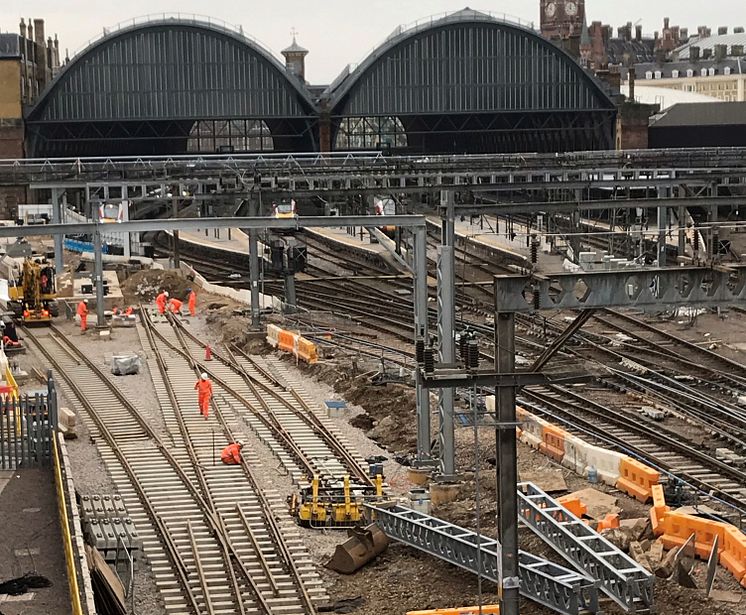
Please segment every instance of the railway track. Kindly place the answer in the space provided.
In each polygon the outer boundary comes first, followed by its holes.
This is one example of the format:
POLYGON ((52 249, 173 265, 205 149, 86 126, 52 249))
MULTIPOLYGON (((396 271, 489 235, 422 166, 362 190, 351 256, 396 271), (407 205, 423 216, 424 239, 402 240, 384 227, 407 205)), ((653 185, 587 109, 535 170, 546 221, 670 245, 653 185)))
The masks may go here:
POLYGON ((262 365, 259 359, 247 355, 238 349, 227 348, 224 354, 212 350, 212 362, 199 361, 198 357, 204 357, 206 345, 185 328, 178 320, 170 318, 168 323, 153 324, 153 331, 166 345, 188 361, 200 372, 205 371, 217 382, 228 404, 242 414, 243 418, 262 440, 269 446, 298 483, 308 483, 315 474, 331 483, 340 482, 347 474, 360 486, 373 489, 374 483, 367 471, 367 464, 354 450, 350 443, 314 409, 318 406, 308 395, 301 383, 297 382, 291 388, 272 375, 273 369, 262 365))
MULTIPOLYGON (((45 335, 26 331, 27 336, 55 370, 62 389, 78 401, 88 417, 92 433, 112 479, 123 498, 143 541, 143 546, 168 613, 249 614, 303 614, 316 612, 315 604, 326 600, 325 592, 292 522, 279 523, 284 504, 278 495, 261 492, 252 476, 250 467, 260 465, 248 450, 242 466, 224 466, 216 461, 214 440, 217 432, 220 445, 233 436, 233 430, 218 407, 209 422, 198 414, 193 385, 195 378, 192 369, 177 357, 150 347, 158 367, 149 365, 165 422, 165 434, 156 432, 149 421, 117 388, 115 384, 54 326, 45 335)), ((147 328, 139 330, 147 349, 150 338, 147 328)))
POLYGON ((572 432, 595 436, 607 444, 611 443, 658 468, 712 496, 736 510, 741 517, 746 517, 746 472, 718 460, 699 448, 683 441, 680 435, 669 431, 659 425, 649 425, 626 414, 598 403, 585 396, 560 386, 531 386, 522 390, 518 398, 519 404, 551 421, 561 424, 572 432))

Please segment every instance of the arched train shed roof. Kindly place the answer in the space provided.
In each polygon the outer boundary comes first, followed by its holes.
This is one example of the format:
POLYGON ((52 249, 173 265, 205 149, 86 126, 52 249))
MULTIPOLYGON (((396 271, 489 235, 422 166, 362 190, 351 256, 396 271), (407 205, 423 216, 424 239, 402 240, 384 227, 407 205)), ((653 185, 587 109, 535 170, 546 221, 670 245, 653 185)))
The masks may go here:
POLYGON ((595 79, 586 73, 573 58, 531 29, 476 11, 467 9, 393 35, 373 52, 350 74, 338 81, 329 92, 332 116, 374 116, 379 115, 538 112, 613 110, 614 105, 595 79))
POLYGON ((314 105, 304 85, 286 72, 282 64, 258 44, 225 26, 195 19, 171 17, 156 19, 123 27, 102 37, 88 46, 68 64, 46 90, 28 116, 29 121, 46 122, 103 121, 246 118, 305 117, 314 113, 314 105))

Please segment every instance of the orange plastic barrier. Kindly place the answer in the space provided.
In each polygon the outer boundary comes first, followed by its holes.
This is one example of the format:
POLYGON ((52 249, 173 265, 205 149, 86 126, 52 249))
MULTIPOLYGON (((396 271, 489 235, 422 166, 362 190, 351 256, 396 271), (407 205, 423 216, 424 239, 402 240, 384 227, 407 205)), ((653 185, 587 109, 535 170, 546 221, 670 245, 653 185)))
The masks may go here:
POLYGON ((655 536, 660 536, 663 532, 662 524, 665 514, 670 511, 670 507, 666 505, 664 493, 662 485, 658 484, 652 486, 651 492, 652 494, 653 504, 649 513, 650 517, 652 530, 655 536))
POLYGON ((278 348, 287 352, 294 352, 295 348, 295 335, 289 331, 281 330, 278 335, 278 348))
POLYGON ((620 475, 616 485, 618 489, 634 497, 643 504, 648 502, 652 497, 652 487, 659 483, 660 475, 657 471, 629 457, 623 457, 620 463, 620 475))
POLYGON ((587 512, 587 507, 579 498, 569 495, 559 497, 556 501, 578 518, 582 518, 587 512))
MULTIPOLYGON (((409 615, 478 615, 480 612, 480 608, 478 607, 468 607, 448 609, 440 609, 421 611, 411 611, 406 614, 409 615)), ((499 615, 500 610, 498 605, 485 605, 481 607, 481 612, 485 615, 499 615)))
POLYGON ((562 429, 550 424, 548 424, 542 427, 542 441, 539 446, 539 450, 546 455, 552 458, 557 462, 561 462, 565 453, 564 444, 564 440, 566 432, 562 429))
POLYGON ((615 513, 608 513, 604 518, 599 521, 596 527, 596 532, 601 532, 608 529, 612 529, 619 528, 620 524, 619 515, 615 513))
POLYGON ((746 587, 746 537, 737 527, 733 526, 727 525, 724 532, 724 547, 720 554, 720 564, 730 571, 743 587, 746 587))
POLYGON ((662 523, 663 533, 660 539, 666 549, 678 548, 684 545, 691 535, 695 534, 695 552, 698 557, 704 560, 708 559, 712 548, 715 536, 719 536, 719 554, 724 548, 726 524, 675 512, 667 512, 664 517, 662 523))
POLYGON ((314 364, 318 361, 316 345, 302 337, 298 337, 297 344, 297 356, 310 364, 314 364))

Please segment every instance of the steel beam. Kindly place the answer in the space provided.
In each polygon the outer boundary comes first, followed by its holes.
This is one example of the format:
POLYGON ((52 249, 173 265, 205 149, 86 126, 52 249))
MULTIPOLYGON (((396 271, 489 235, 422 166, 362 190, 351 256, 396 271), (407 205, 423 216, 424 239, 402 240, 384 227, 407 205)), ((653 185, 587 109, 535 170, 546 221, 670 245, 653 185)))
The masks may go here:
POLYGON ((94 256, 94 276, 93 280, 95 285, 96 297, 97 328, 103 327, 105 323, 104 311, 104 295, 103 272, 102 243, 101 233, 97 228, 93 234, 94 256))
POLYGON ((527 372, 519 372, 503 374, 490 370, 477 370, 473 371, 454 368, 447 368, 437 367, 433 373, 426 373, 421 368, 417 371, 420 385, 428 389, 485 387, 483 386, 500 387, 519 387, 541 385, 553 385, 586 382, 593 377, 587 374, 570 373, 564 374, 549 374, 539 373, 535 370, 527 372))
POLYGON ((600 582, 599 588, 627 612, 651 611, 653 606, 653 577, 647 570, 600 535, 537 487, 531 483, 522 483, 519 492, 519 514, 522 521, 571 564, 600 582))
POLYGON ((665 307, 686 305, 709 306, 720 306, 738 304, 746 301, 746 268, 742 264, 710 268, 689 267, 673 268, 625 269, 613 271, 565 273, 543 277, 519 275, 495 276, 496 304, 501 311, 515 313, 532 313, 540 309, 564 309, 583 310, 609 307, 659 310, 665 307), (534 298, 535 292, 539 297, 537 305, 534 298))
MULTIPOLYGON (((55 224, 62 224, 62 201, 64 193, 58 188, 52 190, 52 222, 55 224)), ((59 276, 64 272, 64 251, 63 247, 64 235, 57 235, 54 237, 55 259, 55 270, 59 276)))
MULTIPOLYGON (((455 351, 455 260, 454 243, 455 239, 454 204, 454 195, 452 191, 441 191, 442 233, 437 265, 438 335, 440 363, 446 365, 454 365, 456 360, 455 351)), ((456 475, 455 459, 454 401, 455 391, 451 388, 442 388, 439 393, 439 418, 440 480, 452 480, 456 475)))
MULTIPOLYGON (((375 515, 376 522, 387 536, 470 572, 499 585, 501 578, 500 545, 498 541, 425 514, 401 506, 379 507, 365 504, 375 515)), ((564 615, 577 615, 580 611, 595 613, 599 611, 598 592, 595 583, 585 576, 522 551, 519 556, 520 564, 519 568, 521 595, 564 615)))
MULTIPOLYGON (((519 606, 518 533, 516 487, 517 481, 516 408, 515 401, 516 393, 515 388, 501 387, 495 390, 497 422, 496 429, 497 475, 497 504, 499 537, 503 546, 502 557, 503 581, 502 586, 501 615, 519 615, 519 606)), ((498 372, 507 374, 515 372, 515 314, 500 311, 500 304, 498 300, 495 318, 495 367, 498 372)))
MULTIPOLYGON (((261 326, 261 313, 259 281, 260 269, 258 247, 258 231, 255 227, 248 229, 249 242, 250 272, 251 312, 251 329, 257 331, 261 326)), ((258 194, 256 199, 250 199, 251 216, 258 217, 260 213, 260 200, 261 196, 258 194)))
MULTIPOLYGON (((237 217, 159 219, 137 220, 124 222, 116 225, 116 232, 148 232, 182 230, 193 231, 208 228, 228 228, 294 230, 305 228, 322 228, 370 225, 370 216, 309 217, 290 219, 255 218, 237 217)), ((53 236, 59 234, 93 234, 97 225, 96 221, 84 223, 36 225, 27 226, 0 227, 0 238, 10 237, 53 236)), ((407 228, 425 227, 426 217, 413 215, 379 216, 375 222, 380 225, 408 227, 407 228)))
MULTIPOLYGON (((413 231, 414 251, 413 265, 415 272, 413 283, 414 301, 415 340, 422 340, 426 346, 428 342, 428 301, 427 236, 425 227, 418 227, 413 231)), ((417 451, 415 463, 419 466, 429 465, 432 461, 431 440, 431 425, 429 392, 417 381, 416 388, 417 444, 417 451)))

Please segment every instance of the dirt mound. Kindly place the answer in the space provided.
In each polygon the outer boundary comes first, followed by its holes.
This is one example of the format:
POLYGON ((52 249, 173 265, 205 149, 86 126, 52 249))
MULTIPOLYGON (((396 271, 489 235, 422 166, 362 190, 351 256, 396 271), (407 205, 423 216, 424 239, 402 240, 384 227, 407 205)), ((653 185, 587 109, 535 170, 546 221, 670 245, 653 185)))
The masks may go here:
POLYGON ((159 270, 154 269, 139 271, 131 275, 122 283, 121 287, 126 303, 136 303, 144 301, 151 302, 163 290, 168 291, 171 296, 184 300, 188 297, 186 290, 192 286, 192 282, 183 276, 181 272, 174 270, 159 270))

